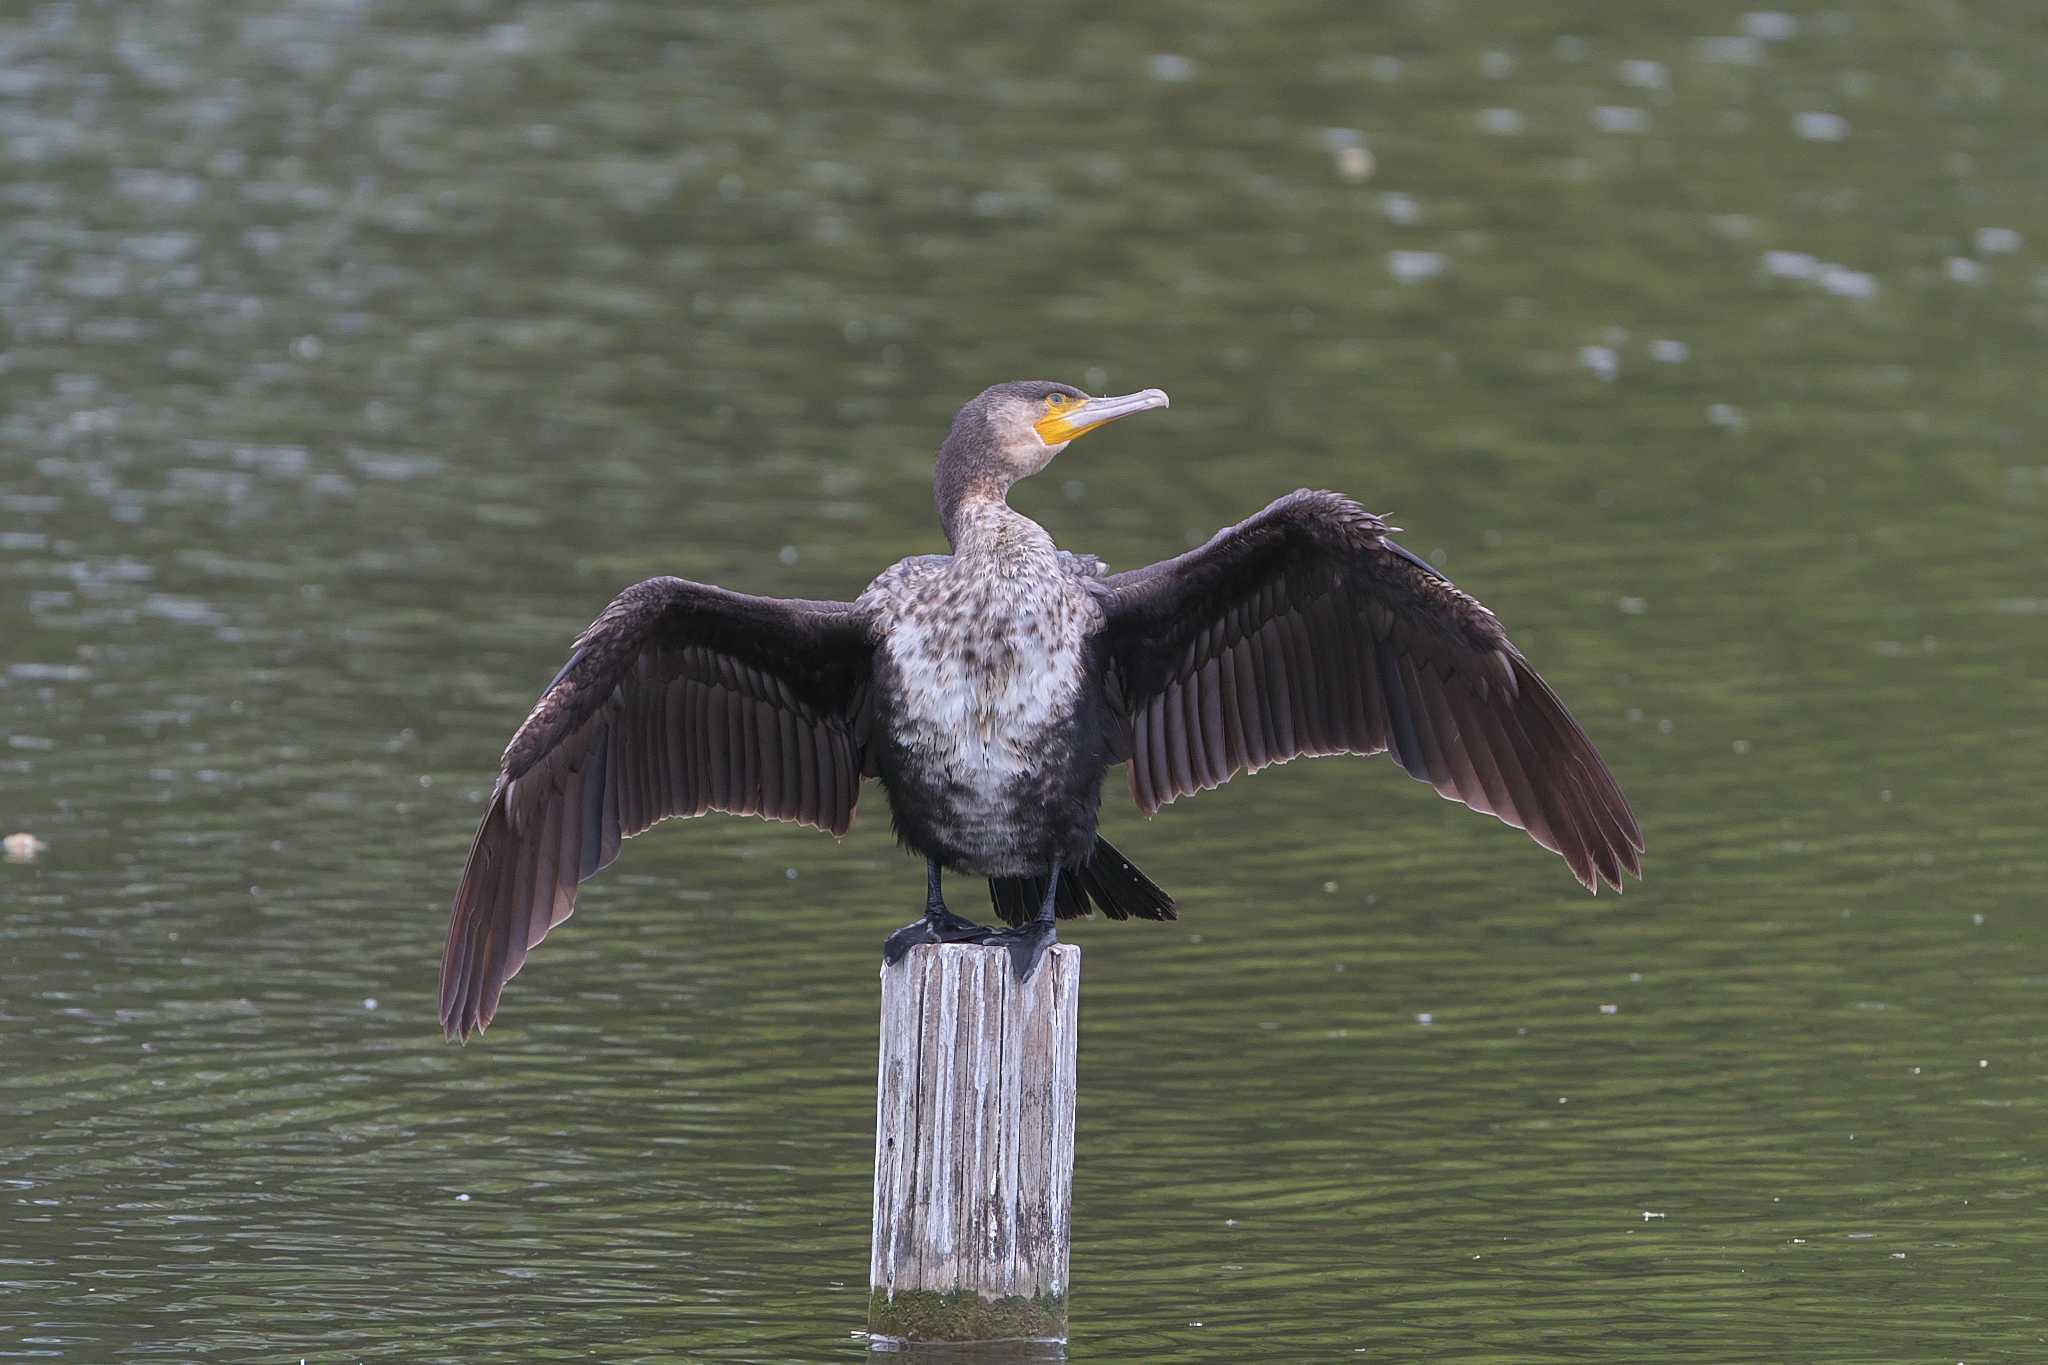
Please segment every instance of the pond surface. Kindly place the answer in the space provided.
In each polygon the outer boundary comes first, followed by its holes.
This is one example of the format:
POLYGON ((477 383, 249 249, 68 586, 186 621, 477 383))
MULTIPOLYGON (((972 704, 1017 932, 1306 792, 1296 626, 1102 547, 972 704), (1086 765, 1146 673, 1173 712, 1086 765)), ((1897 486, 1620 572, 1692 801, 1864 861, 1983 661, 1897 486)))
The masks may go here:
POLYGON ((502 744, 577 632, 623 584, 660 571, 793 596, 849 596, 896 556, 935 549, 929 459, 954 407, 989 381, 1042 374, 1113 392, 1158 384, 1175 407, 1080 445, 1018 498, 1064 541, 1128 566, 1173 553, 1302 483, 1349 490, 1496 609, 1603 748, 1646 827, 1649 878, 1622 898, 1583 896, 1558 860, 1373 759, 1291 765, 1141 820, 1113 776, 1105 831, 1183 902, 1177 925, 1086 923, 1072 1361, 2048 1359, 2048 791, 2047 12, 2033 4, 1495 6, 1065 5, 968 17, 867 0, 782 6, 160 1, 9 6, 0 28, 0 825, 48 847, 0 870, 0 1359, 830 1361, 862 1358, 879 942, 922 904, 920 868, 893 848, 878 793, 848 840, 725 818, 665 827, 632 845, 516 980, 483 1043, 444 1045, 433 999, 447 903, 502 744))

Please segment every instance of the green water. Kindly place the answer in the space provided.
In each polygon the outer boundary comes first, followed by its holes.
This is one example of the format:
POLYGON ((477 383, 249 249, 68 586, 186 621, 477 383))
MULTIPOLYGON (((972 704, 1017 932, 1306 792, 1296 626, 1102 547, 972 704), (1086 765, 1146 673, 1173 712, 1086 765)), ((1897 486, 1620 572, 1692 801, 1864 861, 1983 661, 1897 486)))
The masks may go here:
POLYGON ((446 906, 501 745, 574 634, 623 583, 664 571, 771 593, 847 597, 894 557, 935 549, 928 460, 954 406, 989 381, 1026 375, 1172 392, 1175 407, 1082 443, 1018 499, 1067 543, 1127 566, 1164 556, 1304 482, 1352 491, 1497 610, 1598 741, 1643 819, 1650 877, 1622 899, 1580 895, 1559 860, 1373 760, 1292 765, 1140 820, 1113 778, 1106 830, 1183 902, 1180 924, 1087 925, 1071 1320, 1073 1361, 2048 1360, 2048 844, 2048 479, 2040 377, 2048 354, 2048 12, 2031 3, 1855 5, 1750 16, 1732 4, 1067 5, 972 14, 860 0, 795 5, 16 2, 0 15, 0 825, 48 842, 35 862, 0 865, 0 1359, 825 1361, 862 1358, 879 941, 922 903, 875 793, 848 840, 719 818, 633 843, 520 975, 484 1043, 443 1045, 433 995, 446 906))

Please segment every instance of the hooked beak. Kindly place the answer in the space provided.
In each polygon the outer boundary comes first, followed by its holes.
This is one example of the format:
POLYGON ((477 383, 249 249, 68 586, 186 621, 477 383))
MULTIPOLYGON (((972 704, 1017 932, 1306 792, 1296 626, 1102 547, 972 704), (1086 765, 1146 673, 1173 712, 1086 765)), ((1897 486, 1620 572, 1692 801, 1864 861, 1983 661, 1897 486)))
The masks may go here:
POLYGON ((1109 397, 1095 397, 1072 403, 1039 419, 1033 427, 1048 446, 1064 444, 1111 422, 1136 413, 1169 406, 1168 395, 1160 389, 1150 388, 1131 394, 1109 397))

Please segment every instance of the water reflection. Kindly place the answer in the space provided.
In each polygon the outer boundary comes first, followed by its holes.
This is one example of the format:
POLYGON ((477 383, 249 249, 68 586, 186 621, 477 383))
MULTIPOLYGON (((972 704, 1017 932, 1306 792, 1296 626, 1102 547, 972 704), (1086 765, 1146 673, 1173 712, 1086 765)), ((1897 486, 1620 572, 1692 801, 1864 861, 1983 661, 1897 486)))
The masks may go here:
POLYGON ((687 10, 629 3, 495 12, 454 4, 43 5, 0 17, 0 579, 0 824, 47 847, 0 870, 0 1353, 36 1358, 861 1358, 877 940, 921 903, 876 803, 846 843, 734 822, 665 829, 634 846, 519 979, 487 1044, 441 1047, 431 1005, 442 912, 501 743, 576 631, 624 581, 667 571, 777 594, 844 595, 901 554, 934 548, 928 456, 955 404, 995 377, 1040 373, 1177 395, 1172 422, 1124 433, 1021 501, 1067 542, 1127 565, 1173 552, 1303 482, 1351 490, 1496 607, 1593 731, 1645 818, 1651 879, 1622 901, 1581 899, 1550 857, 1380 767, 1296 764, 1140 822, 1113 791, 1107 832, 1184 900, 1181 924, 1089 926, 1071 1356, 1078 1360, 1566 1359, 1603 1349, 1724 1359, 2023 1358, 2039 1348, 2042 929, 2038 756, 2048 745, 2048 574, 2035 369, 2048 319, 2035 148, 2048 108, 2021 16, 1929 9, 1554 15, 1422 6, 1362 16, 1129 6, 989 19, 858 4, 687 10))

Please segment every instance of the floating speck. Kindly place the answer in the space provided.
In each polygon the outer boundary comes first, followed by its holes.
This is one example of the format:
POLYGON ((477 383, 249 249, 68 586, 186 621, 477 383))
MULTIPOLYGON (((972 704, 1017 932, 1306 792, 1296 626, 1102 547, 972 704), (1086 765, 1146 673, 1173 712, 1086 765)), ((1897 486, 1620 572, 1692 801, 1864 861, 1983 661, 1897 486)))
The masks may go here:
POLYGON ((1826 292, 1842 297, 1860 299, 1872 299, 1879 291, 1878 282, 1873 275, 1838 265, 1829 264, 1822 267, 1815 281, 1826 292))
POLYGON ((1599 131, 1614 134, 1634 134, 1647 131, 1650 121, 1647 111, 1633 106, 1598 106, 1589 112, 1592 125, 1599 131))
POLYGON ((1433 1014, 1429 1012, 1420 1012, 1415 1015, 1416 1022, 1421 1025, 1431 1025, 1434 1021, 1433 1014))
POLYGON ((1991 255, 2010 254, 2018 251, 2022 243, 2021 235, 2013 229, 2001 227, 1986 227, 1978 229, 1975 235, 1976 250, 1981 255, 1991 255))
POLYGON ((1196 66, 1192 59, 1183 55, 1171 53, 1153 54, 1148 60, 1147 67, 1149 73, 1155 80, 1172 83, 1184 83, 1194 79, 1196 66))
POLYGON ((1373 158, 1369 150, 1360 144, 1340 148, 1335 153, 1334 160, 1339 177, 1354 182, 1366 180, 1372 175, 1374 168, 1373 158))
POLYGON ((1982 1069, 1988 1068, 1989 1063, 1987 1059, 1979 1059, 1978 1064, 1979 1068, 1982 1069))
POLYGON ((1397 250, 1388 253, 1387 261, 1389 270, 1395 279, 1403 283, 1414 283, 1436 278, 1445 272, 1449 264, 1448 257, 1433 251, 1397 250))
POLYGON ((1604 1015, 1613 1015, 1618 1013, 1618 1005, 1611 1003, 1604 1003, 1599 1005, 1599 1011, 1604 1015))
POLYGON ((1753 66, 1760 64, 1763 58, 1763 45, 1755 36, 1707 36, 1696 41, 1695 50, 1701 60, 1710 64, 1753 66))
POLYGON ((1518 136, 1525 130, 1525 118, 1519 111, 1508 108, 1487 108, 1479 111, 1478 124, 1482 132, 1498 136, 1518 136))
POLYGON ((468 1193, 459 1193, 454 1196, 455 1202, 468 1202, 472 1199, 468 1193))
POLYGON ((1972 924, 1976 926, 1982 926, 1985 922, 1985 917, 1983 913, 1980 912, 1972 914, 1971 919, 1972 924))
POLYGON ((29 832, 16 832, 0 840, 0 850, 8 861, 20 863, 31 862, 48 848, 48 844, 29 832))
POLYGON ((1414 198, 1406 194, 1389 192, 1379 195, 1379 208, 1388 221, 1400 226, 1407 226, 1418 222, 1421 216, 1420 206, 1414 198))
POLYGON ((800 874, 798 869, 794 867, 785 867, 784 874, 786 880, 793 881, 798 879, 800 874))
POLYGON ((1809 111, 1796 114, 1793 121, 1794 133, 1803 140, 1818 142, 1838 142, 1848 139, 1850 128, 1847 120, 1836 114, 1816 111, 1809 111))
POLYGON ((1580 348, 1578 355, 1580 365, 1591 371, 1604 382, 1612 382, 1618 375, 1620 366, 1618 353, 1609 346, 1590 345, 1580 348))
POLYGON ((1775 278, 1811 280, 1818 274, 1821 264, 1817 258, 1807 253, 1783 250, 1765 251, 1760 265, 1765 274, 1775 278))
POLYGON ((1945 263, 1945 272, 1948 279, 1956 283, 1973 285, 1981 282, 1984 273, 1982 265, 1974 260, 1962 257, 1949 257, 1945 263))
POLYGON ((1504 79, 1513 73, 1515 62, 1511 53, 1494 49, 1482 53, 1480 59, 1481 74, 1488 79, 1504 79))
POLYGON ((1894 1252, 1890 1254, 1891 1259, 1899 1260, 1903 1260, 1907 1258, 1907 1253, 1901 1252, 1894 1252))
POLYGON ((1751 742, 1745 739, 1737 739, 1732 742, 1732 751, 1738 755, 1747 755, 1751 750, 1751 742))
POLYGON ((1568 1097, 1560 1096, 1556 1102, 1560 1105, 1564 1105, 1568 1103, 1568 1097))
POLYGON ((1661 363, 1676 364, 1685 362, 1689 357, 1689 347, 1685 342, 1674 339, 1662 338, 1652 340, 1648 346, 1652 358, 1661 363))
POLYGON ((1647 613, 1647 603, 1644 598, 1632 596, 1622 596, 1617 603, 1618 608, 1623 614, 1640 615, 1647 613))
POLYGON ((1662 1212, 1644 1210, 1642 1213, 1642 1218, 1644 1222, 1665 1219, 1667 1215, 1662 1212))
POLYGON ((1663 63, 1646 59, 1627 59, 1617 65, 1617 77, 1624 84, 1643 89, 1662 90, 1668 87, 1668 73, 1663 63))
POLYGON ((375 1011, 379 1006, 379 1000, 375 997, 366 997, 362 1002, 362 1008, 367 1011, 375 1011))
POLYGON ((779 562, 786 566, 793 566, 799 561, 800 555, 798 548, 793 545, 783 545, 778 552, 779 562))
POLYGON ((1338 883, 1334 881, 1326 881, 1323 885, 1324 894, 1334 894, 1338 889, 1338 883))
POLYGON ((1771 11, 1745 13, 1742 20, 1742 27, 1745 34, 1762 42, 1776 42, 1789 40, 1799 32, 1798 19, 1787 13, 1771 11))

